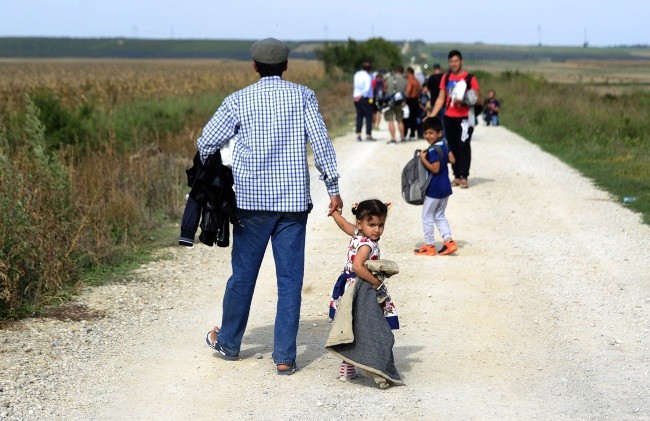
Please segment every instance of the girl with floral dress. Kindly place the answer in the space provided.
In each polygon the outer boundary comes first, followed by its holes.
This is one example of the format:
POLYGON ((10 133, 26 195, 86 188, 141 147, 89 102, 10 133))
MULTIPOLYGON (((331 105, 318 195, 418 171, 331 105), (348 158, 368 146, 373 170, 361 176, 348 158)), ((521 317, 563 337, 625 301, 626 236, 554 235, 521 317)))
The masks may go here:
MULTIPOLYGON (((339 302, 346 289, 358 278, 369 283, 376 289, 385 293, 387 297, 380 305, 391 329, 399 329, 399 323, 395 306, 388 294, 382 281, 364 266, 365 260, 380 260, 380 251, 378 242, 383 232, 389 204, 384 203, 376 199, 371 199, 352 206, 352 212, 356 217, 356 224, 352 224, 343 217, 340 211, 333 212, 332 216, 341 230, 352 237, 348 246, 346 264, 334 287, 332 297, 330 301, 329 316, 333 319, 339 302)), ((356 370, 353 364, 342 361, 339 370, 340 379, 344 381, 350 380, 356 376, 356 370)))

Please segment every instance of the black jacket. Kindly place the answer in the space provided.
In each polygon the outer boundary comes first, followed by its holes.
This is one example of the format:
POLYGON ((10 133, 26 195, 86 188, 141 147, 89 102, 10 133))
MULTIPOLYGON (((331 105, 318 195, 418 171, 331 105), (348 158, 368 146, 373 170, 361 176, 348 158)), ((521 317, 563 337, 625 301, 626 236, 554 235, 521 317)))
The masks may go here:
POLYGON ((199 240, 210 247, 216 242, 219 247, 225 247, 229 246, 230 229, 228 224, 237 222, 236 207, 236 200, 233 188, 233 179, 232 170, 222 164, 220 152, 209 156, 203 164, 201 162, 198 151, 193 160, 193 166, 186 171, 188 179, 188 185, 191 189, 181 224, 181 237, 178 244, 191 246, 198 226, 199 216, 201 220, 201 233, 199 240))

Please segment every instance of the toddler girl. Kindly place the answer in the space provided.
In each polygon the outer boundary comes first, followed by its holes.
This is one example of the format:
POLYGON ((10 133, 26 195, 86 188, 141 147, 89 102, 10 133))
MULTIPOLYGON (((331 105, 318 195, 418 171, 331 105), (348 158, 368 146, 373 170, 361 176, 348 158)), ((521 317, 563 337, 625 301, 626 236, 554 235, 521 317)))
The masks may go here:
MULTIPOLYGON (((378 295, 383 295, 387 297, 380 305, 391 329, 399 329, 399 322, 394 304, 388 295, 383 282, 363 265, 368 260, 380 260, 380 251, 378 242, 383 232, 389 205, 375 199, 371 199, 352 206, 352 212, 356 217, 356 224, 352 224, 343 217, 340 212, 334 211, 331 215, 341 230, 352 237, 348 246, 346 264, 334 287, 328 316, 333 319, 340 299, 347 287, 353 283, 356 277, 371 284, 378 291, 378 295)), ((356 370, 353 364, 342 361, 339 372, 341 380, 346 381, 356 377, 356 370)))

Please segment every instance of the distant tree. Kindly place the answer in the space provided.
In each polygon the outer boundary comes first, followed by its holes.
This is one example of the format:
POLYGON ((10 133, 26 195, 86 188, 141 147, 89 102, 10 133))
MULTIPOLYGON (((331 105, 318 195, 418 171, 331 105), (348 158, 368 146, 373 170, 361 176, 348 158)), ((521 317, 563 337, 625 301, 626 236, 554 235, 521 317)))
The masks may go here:
POLYGON ((358 42, 349 38, 347 44, 331 44, 327 43, 322 49, 316 51, 317 57, 323 61, 327 73, 331 75, 338 72, 351 73, 360 68, 363 62, 371 62, 373 69, 380 69, 389 70, 402 63, 402 57, 399 49, 397 45, 381 38, 372 38, 364 42, 358 42))
POLYGON ((409 44, 409 50, 406 54, 417 57, 421 57, 422 56, 424 52, 426 47, 426 43, 424 41, 420 40, 416 40, 414 41, 410 41, 409 44))

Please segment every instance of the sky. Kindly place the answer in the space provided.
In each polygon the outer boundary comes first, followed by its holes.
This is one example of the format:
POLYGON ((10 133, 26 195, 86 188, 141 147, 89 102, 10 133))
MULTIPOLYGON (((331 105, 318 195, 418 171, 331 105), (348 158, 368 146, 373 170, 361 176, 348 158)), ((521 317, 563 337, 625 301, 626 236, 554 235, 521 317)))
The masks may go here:
POLYGON ((465 0, 461 1, 415 0, 323 0, 319 1, 299 0, 231 0, 225 1, 187 0, 0 0, 0 37, 35 36, 85 38, 118 37, 153 39, 240 39, 251 40, 273 37, 286 41, 367 39, 379 36, 387 40, 422 40, 429 43, 444 42, 522 45, 579 46, 586 42, 591 46, 650 45, 650 30, 647 25, 650 14, 650 0, 465 0))

